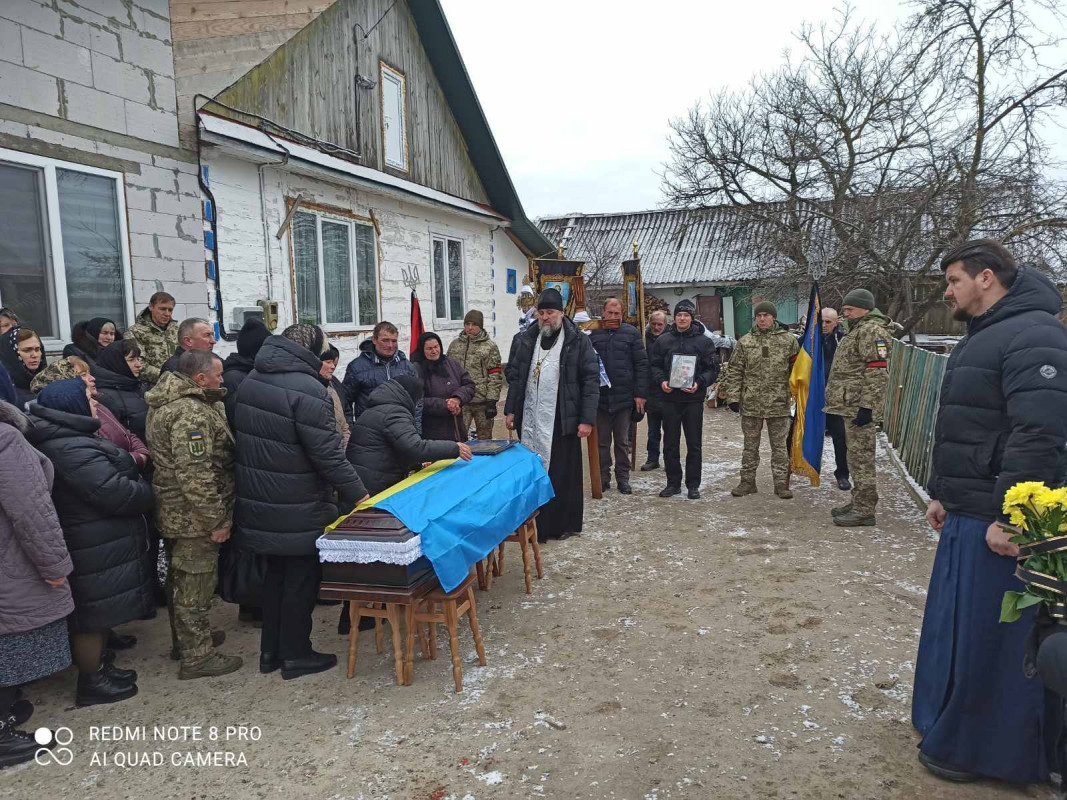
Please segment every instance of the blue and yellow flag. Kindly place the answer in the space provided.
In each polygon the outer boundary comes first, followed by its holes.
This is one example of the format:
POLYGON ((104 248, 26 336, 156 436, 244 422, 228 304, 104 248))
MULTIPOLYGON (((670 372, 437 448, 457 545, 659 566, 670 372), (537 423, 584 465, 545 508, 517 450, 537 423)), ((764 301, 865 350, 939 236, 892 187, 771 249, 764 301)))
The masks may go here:
POLYGON ((808 306, 807 322, 801 346, 790 376, 790 390, 796 404, 796 415, 793 428, 790 452, 790 464, 792 473, 809 477, 812 486, 819 486, 825 431, 825 364, 822 344, 821 323, 821 303, 817 281, 812 288, 808 306))

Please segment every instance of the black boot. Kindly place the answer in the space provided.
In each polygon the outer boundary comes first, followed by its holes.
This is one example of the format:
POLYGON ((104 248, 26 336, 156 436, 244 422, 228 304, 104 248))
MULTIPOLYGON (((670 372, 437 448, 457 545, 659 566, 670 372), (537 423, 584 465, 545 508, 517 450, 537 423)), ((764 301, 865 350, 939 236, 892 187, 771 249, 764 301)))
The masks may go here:
POLYGON ((112 678, 102 669, 96 672, 79 674, 76 693, 76 706, 83 706, 115 703, 135 696, 139 690, 135 683, 123 683, 112 678))
POLYGON ((36 742, 33 735, 16 729, 10 719, 0 719, 0 768, 16 765, 33 759, 36 752, 40 746, 36 742))
POLYGON ((302 658, 283 660, 281 666, 282 679, 288 680, 328 670, 334 667, 337 662, 337 657, 333 654, 320 653, 312 650, 310 654, 302 658))
POLYGON ((268 674, 273 672, 281 667, 281 660, 277 658, 274 653, 266 652, 261 652, 260 657, 259 669, 262 674, 268 674))
POLYGON ((136 645, 137 641, 136 636, 130 635, 120 635, 109 629, 106 647, 113 650, 123 650, 130 649, 136 645))
POLYGON ((118 682, 129 684, 135 683, 137 679, 137 674, 136 670, 119 668, 113 663, 103 664, 102 670, 107 676, 118 682))
POLYGON ((34 705, 29 701, 21 698, 12 703, 8 713, 8 721, 12 723, 12 727, 17 727, 25 723, 32 717, 34 710, 34 705))

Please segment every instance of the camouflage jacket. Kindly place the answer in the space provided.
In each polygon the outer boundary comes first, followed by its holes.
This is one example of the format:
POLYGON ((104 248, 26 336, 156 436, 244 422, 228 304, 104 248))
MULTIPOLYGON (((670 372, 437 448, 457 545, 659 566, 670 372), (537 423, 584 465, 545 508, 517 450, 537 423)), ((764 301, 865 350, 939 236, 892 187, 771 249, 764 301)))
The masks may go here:
POLYGON ((126 333, 126 337, 135 339, 140 348, 143 365, 141 378, 154 385, 159 379, 161 367, 174 353, 178 344, 178 323, 172 320, 165 329, 161 329, 152 321, 150 309, 146 308, 138 315, 137 320, 126 333))
POLYGON ((755 328, 739 340, 732 354, 726 376, 720 383, 718 393, 725 403, 739 402, 741 415, 765 418, 790 416, 790 398, 789 381, 791 369, 799 350, 799 342, 788 330, 776 323, 772 329, 765 331, 755 328))
POLYGON ((475 384, 476 390, 472 403, 496 403, 499 399, 503 385, 503 375, 500 352, 497 346, 490 338, 487 331, 483 330, 473 338, 462 332, 448 347, 447 356, 458 362, 468 373, 475 384))
POLYGON ((225 390, 202 389, 182 373, 165 373, 156 386, 145 394, 149 407, 146 435, 154 463, 153 486, 157 501, 157 523, 162 536, 166 538, 198 538, 229 526, 232 521, 235 497, 234 458, 234 440, 227 424, 222 400, 225 390))
POLYGON ((891 321, 876 309, 850 325, 848 333, 839 341, 826 387, 825 412, 853 419, 861 408, 870 408, 876 421, 882 418, 883 406, 888 384, 888 363, 890 335, 887 327, 891 321))

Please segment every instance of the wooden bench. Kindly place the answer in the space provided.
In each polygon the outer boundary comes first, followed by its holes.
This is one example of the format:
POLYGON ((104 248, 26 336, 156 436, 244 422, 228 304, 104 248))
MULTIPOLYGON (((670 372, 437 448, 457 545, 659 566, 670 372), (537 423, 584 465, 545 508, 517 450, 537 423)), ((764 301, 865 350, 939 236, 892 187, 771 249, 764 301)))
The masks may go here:
MULTIPOLYGON (((462 692, 462 670, 458 634, 459 619, 466 613, 474 641, 480 666, 486 666, 487 662, 477 617, 476 604, 473 588, 474 576, 469 575, 456 589, 447 593, 438 585, 422 598, 419 609, 414 611, 414 622, 421 628, 422 623, 427 623, 429 635, 429 657, 435 660, 437 653, 437 624, 444 624, 448 630, 455 688, 457 693, 462 692)), ((408 632, 409 664, 413 645, 413 628, 409 626, 408 632)))

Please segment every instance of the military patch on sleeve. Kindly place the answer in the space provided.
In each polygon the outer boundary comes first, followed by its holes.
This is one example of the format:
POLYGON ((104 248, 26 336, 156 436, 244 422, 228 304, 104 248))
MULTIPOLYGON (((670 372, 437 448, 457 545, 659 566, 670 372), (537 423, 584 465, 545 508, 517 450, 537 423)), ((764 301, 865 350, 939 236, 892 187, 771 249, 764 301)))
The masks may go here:
POLYGON ((190 431, 188 435, 188 446, 190 454, 195 458, 203 457, 206 453, 203 434, 199 431, 190 431))
POLYGON ((882 339, 878 339, 876 342, 876 348, 879 359, 886 359, 888 355, 888 349, 886 341, 882 339))

